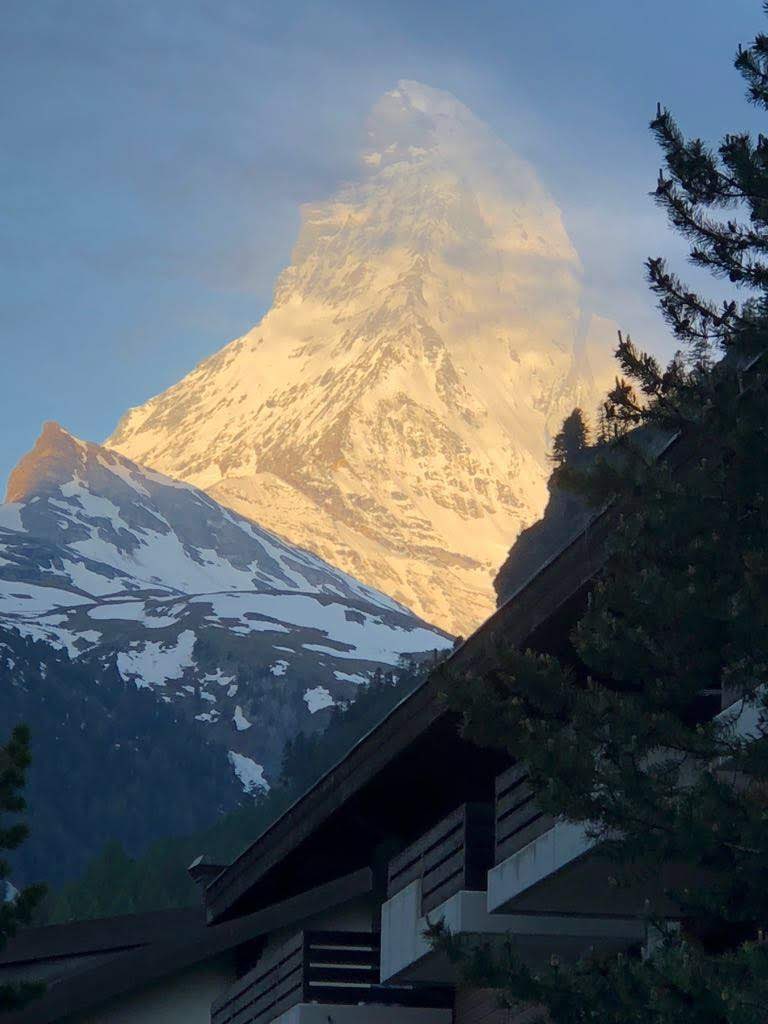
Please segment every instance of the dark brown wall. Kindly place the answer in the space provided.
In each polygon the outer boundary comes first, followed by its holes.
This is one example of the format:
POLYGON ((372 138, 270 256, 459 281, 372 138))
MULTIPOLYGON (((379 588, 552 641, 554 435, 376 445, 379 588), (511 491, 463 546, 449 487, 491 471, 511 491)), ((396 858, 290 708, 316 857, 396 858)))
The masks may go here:
POLYGON ((520 1011, 515 1011, 499 1008, 495 991, 487 989, 463 989, 456 992, 454 1007, 454 1024, 533 1024, 541 1019, 533 1007, 520 1011))

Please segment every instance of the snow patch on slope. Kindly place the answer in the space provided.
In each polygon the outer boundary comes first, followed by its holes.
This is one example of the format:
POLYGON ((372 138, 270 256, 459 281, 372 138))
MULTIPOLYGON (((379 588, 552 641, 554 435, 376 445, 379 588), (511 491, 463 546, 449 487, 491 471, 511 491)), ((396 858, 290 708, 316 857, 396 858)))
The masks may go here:
POLYGON ((146 641, 140 646, 133 644, 128 650, 119 652, 117 658, 118 670, 125 681, 134 680, 137 687, 165 686, 168 681, 182 678, 186 668, 191 668, 194 664, 192 656, 195 642, 195 633, 191 630, 184 630, 178 637, 175 643, 168 644, 161 642, 146 641))
POLYGON ((253 723, 248 720, 243 711, 240 705, 237 705, 234 710, 233 719, 235 726, 238 731, 244 731, 250 729, 253 723))
POLYGON ((246 793, 251 794, 258 792, 266 792, 271 788, 265 777, 263 766, 257 763, 251 758, 230 750, 228 756, 234 772, 240 781, 246 793))
POLYGON ((327 707, 334 706, 335 702, 329 691, 324 687, 318 686, 306 691, 303 698, 306 703, 310 713, 313 714, 327 707))

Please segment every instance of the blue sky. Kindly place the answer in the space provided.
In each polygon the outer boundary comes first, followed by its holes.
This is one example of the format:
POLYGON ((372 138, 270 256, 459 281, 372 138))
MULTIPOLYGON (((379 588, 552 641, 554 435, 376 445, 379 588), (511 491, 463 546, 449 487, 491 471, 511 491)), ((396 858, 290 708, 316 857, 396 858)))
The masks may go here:
POLYGON ((626 327, 640 343, 664 351, 665 333, 643 280, 642 261, 648 255, 667 254, 682 264, 683 252, 648 198, 660 161, 646 127, 658 99, 672 108, 687 131, 715 140, 724 132, 760 126, 730 63, 738 41, 749 41, 765 24, 758 0, 393 0, 248 0, 4 0, 0 38, 0 190, 0 481, 33 442, 44 419, 56 419, 79 436, 100 441, 111 431, 122 412, 176 381, 194 364, 257 321, 269 305, 275 276, 288 261, 302 202, 324 197, 353 174, 366 111, 399 78, 412 78, 452 92, 534 165, 563 209, 567 227, 581 255, 593 307, 626 327))

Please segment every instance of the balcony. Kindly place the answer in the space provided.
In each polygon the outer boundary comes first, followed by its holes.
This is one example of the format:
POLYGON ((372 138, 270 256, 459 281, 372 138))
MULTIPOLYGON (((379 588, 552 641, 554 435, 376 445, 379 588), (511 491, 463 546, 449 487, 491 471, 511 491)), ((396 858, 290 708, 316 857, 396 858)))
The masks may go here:
POLYGON ((621 873, 621 869, 601 853, 598 842, 589 836, 587 826, 555 818, 538 809, 525 766, 517 764, 496 779, 494 865, 488 873, 487 907, 491 913, 504 915, 532 913, 578 915, 585 920, 604 921, 603 929, 609 928, 609 922, 641 918, 650 910, 658 916, 675 917, 679 911, 666 895, 667 891, 685 888, 701 877, 684 864, 668 863, 648 877, 629 871, 618 888, 609 884, 610 877, 621 873))
POLYGON ((525 766, 518 763, 497 778, 495 786, 496 794, 494 811, 495 825, 494 863, 498 864, 551 828, 554 824, 554 818, 550 815, 545 814, 537 807, 534 795, 525 766))
MULTIPOLYGON (((488 909, 494 913, 529 907, 530 901, 521 897, 544 879, 550 879, 567 866, 585 855, 593 846, 583 827, 560 821, 542 811, 537 805, 525 766, 517 763, 496 779, 494 865, 488 874, 488 909)), ((563 894, 559 891, 542 903, 540 897, 533 897, 531 909, 548 910, 595 910, 594 900, 590 899, 589 905, 574 906, 571 899, 563 902, 563 894)), ((589 888, 584 894, 589 897, 589 888)))
POLYGON ((380 942, 378 934, 361 932, 309 931, 299 933, 264 958, 212 1005, 211 1024, 324 1024, 331 1018, 337 1024, 448 1024, 451 1018, 445 993, 414 989, 409 986, 384 986, 379 983, 380 942))
POLYGON ((570 913, 557 906, 546 908, 534 905, 506 912, 491 911, 492 889, 485 886, 498 868, 490 866, 495 851, 507 861, 550 833, 560 824, 538 812, 523 773, 518 770, 500 777, 496 813, 490 805, 463 805, 390 862, 388 877, 388 898, 382 908, 381 953, 381 981, 429 985, 454 985, 454 968, 443 954, 435 950, 424 934, 431 923, 441 920, 454 935, 482 939, 483 943, 512 940, 524 960, 532 965, 544 963, 554 953, 569 960, 577 958, 590 948, 623 949, 645 941, 645 925, 639 916, 594 912, 570 913))
POLYGON ((391 898, 418 880, 420 887, 419 915, 425 915, 461 890, 485 890, 487 872, 493 862, 493 809, 491 805, 474 803, 462 805, 389 863, 387 897, 391 898))
MULTIPOLYGON (((488 870, 493 861, 493 805, 469 803, 459 807, 391 861, 388 870, 388 898, 382 907, 381 981, 394 980, 428 984, 450 984, 454 981, 452 968, 445 957, 434 950, 424 934, 430 922, 441 920, 455 933, 494 930, 485 906, 485 889, 488 870)), ((497 930, 503 927, 496 921, 497 930)))

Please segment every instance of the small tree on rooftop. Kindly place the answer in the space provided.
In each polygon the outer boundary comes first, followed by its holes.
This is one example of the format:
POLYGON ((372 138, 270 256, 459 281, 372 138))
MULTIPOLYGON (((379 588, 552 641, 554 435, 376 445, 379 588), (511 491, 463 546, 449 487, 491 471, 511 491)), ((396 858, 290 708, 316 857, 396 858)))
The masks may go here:
MULTIPOLYGON (((719 304, 689 290, 661 259, 648 260, 648 277, 682 352, 665 367, 620 335, 617 356, 621 373, 602 410, 601 444, 588 464, 567 478, 596 504, 615 506, 607 564, 572 635, 573 658, 568 665, 542 653, 508 650, 492 674, 449 678, 447 699, 462 714, 464 731, 480 744, 502 748, 527 763, 542 809, 584 825, 616 866, 605 886, 626 884, 625 866, 658 878, 665 863, 688 864, 688 889, 667 893, 684 925, 679 929, 656 920, 660 942, 651 956, 608 956, 532 970, 513 951, 469 950, 445 934, 436 934, 476 983, 494 986, 508 1005, 533 1004, 555 1024, 763 1024, 768 1017, 768 705, 768 298, 768 138, 728 134, 715 152, 698 139, 686 140, 668 111, 659 108, 651 126, 665 157, 654 197, 690 244, 691 261, 743 291, 719 304), (738 715, 747 708, 757 719, 748 738, 738 729, 738 715), (657 458, 662 446, 677 443, 676 459, 657 458), (720 691, 735 703, 718 717, 720 691)), ((753 103, 768 110, 768 36, 760 35, 735 58, 753 103)))
MULTIPOLYGON (((28 826, 17 818, 26 808, 23 792, 27 770, 30 764, 29 731, 26 726, 20 725, 14 729, 8 742, 0 748, 0 851, 12 851, 18 848, 28 835, 28 826), (6 824, 6 815, 11 815, 11 821, 6 824)), ((10 873, 10 864, 0 856, 0 949, 14 936, 21 925, 29 924, 33 913, 45 894, 45 887, 38 885, 31 886, 8 898, 6 882, 10 873)), ((0 984, 0 1013, 18 1009, 43 990, 41 985, 28 983, 10 984, 0 984)))
POLYGON ((555 436, 553 440, 552 451, 550 458, 556 468, 572 462, 588 447, 588 429, 581 408, 575 408, 564 421, 561 429, 555 436))

